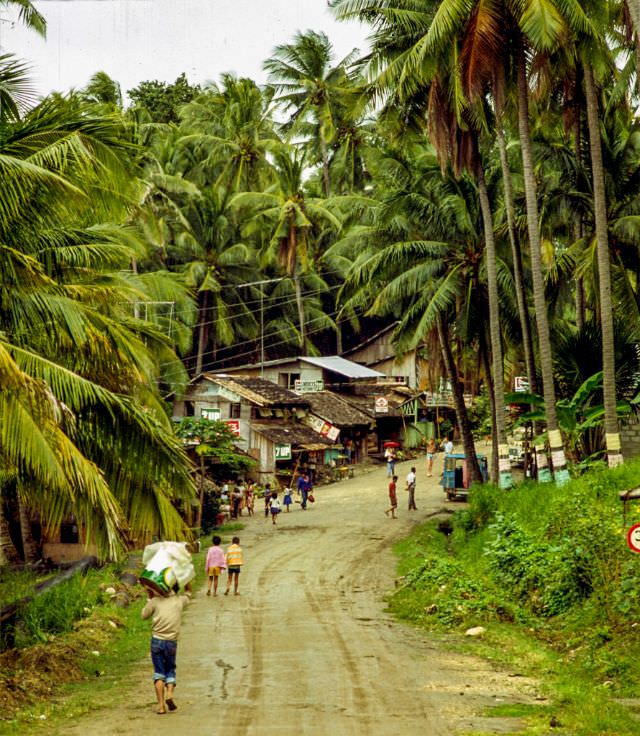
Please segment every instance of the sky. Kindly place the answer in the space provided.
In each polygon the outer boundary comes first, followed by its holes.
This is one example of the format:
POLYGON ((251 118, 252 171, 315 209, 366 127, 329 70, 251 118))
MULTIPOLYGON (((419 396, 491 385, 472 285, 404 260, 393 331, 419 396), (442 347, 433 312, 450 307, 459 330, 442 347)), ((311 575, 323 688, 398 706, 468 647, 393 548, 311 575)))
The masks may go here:
POLYGON ((33 82, 39 95, 83 87, 95 72, 104 71, 120 83, 124 93, 142 81, 154 79, 172 83, 183 71, 192 84, 218 80, 222 72, 232 72, 264 82, 266 77, 260 66, 276 45, 288 42, 298 30, 325 31, 333 43, 337 58, 345 57, 354 47, 364 49, 367 29, 356 23, 339 23, 333 17, 325 0, 41 0, 33 3, 48 21, 47 40, 13 22, 17 16, 6 9, 0 14, 0 49, 2 53, 12 53, 31 64, 33 82))

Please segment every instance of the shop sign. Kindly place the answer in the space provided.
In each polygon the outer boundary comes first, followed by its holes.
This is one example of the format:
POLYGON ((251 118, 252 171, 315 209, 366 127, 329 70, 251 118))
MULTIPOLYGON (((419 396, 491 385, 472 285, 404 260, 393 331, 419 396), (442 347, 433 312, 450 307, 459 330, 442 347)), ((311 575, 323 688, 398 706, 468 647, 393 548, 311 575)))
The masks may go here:
POLYGON ((275 444, 274 449, 275 461, 284 460, 289 460, 292 458, 291 445, 289 444, 275 444))
POLYGON ((387 397, 383 396, 375 396, 375 413, 388 413, 389 409, 388 401, 387 397))
POLYGON ((221 408, 201 408, 201 417, 208 420, 213 421, 219 421, 221 418, 221 408))
POLYGON ((298 379, 294 381, 294 391, 300 393, 312 393, 322 391, 324 390, 324 383, 322 379, 304 380, 298 379))
POLYGON ((337 427, 314 415, 308 415, 302 421, 309 426, 320 435, 328 438, 333 441, 336 441, 339 436, 340 431, 337 427))
POLYGON ((529 390, 529 384, 528 380, 526 376, 514 376, 514 388, 515 392, 522 393, 527 393, 529 390))
POLYGON ((234 435, 239 437, 240 435, 240 424, 239 420, 227 420, 226 423, 231 431, 234 435))

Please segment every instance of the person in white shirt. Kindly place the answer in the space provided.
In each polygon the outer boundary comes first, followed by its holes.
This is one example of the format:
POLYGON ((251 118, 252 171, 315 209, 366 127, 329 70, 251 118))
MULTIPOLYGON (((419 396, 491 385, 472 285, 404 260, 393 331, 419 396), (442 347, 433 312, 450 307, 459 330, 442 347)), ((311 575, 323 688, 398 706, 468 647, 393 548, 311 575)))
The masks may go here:
POLYGON ((453 453, 454 447, 452 440, 448 437, 446 441, 444 444, 444 453, 449 454, 453 453))
POLYGON ((406 489, 408 493, 408 510, 417 510, 415 503, 416 472, 415 467, 412 467, 406 478, 406 489))

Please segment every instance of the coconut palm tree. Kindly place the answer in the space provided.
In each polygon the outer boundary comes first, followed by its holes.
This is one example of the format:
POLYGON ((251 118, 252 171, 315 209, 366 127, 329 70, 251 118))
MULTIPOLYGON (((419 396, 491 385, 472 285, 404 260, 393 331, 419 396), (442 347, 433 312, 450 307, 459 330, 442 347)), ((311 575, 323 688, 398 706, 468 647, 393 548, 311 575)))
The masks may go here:
POLYGON ((322 170, 324 196, 329 197, 331 193, 330 160, 329 147, 332 143, 340 126, 341 109, 350 98, 358 95, 358 91, 351 86, 348 74, 349 66, 354 57, 354 52, 335 64, 333 47, 326 34, 309 30, 297 33, 292 43, 276 46, 271 57, 264 62, 263 67, 269 74, 268 80, 276 92, 275 102, 292 117, 287 125, 293 137, 310 127, 313 142, 311 150, 317 151, 322 170))
POLYGON ((306 196, 303 179, 306 162, 304 153, 290 146, 283 145, 274 152, 274 168, 276 183, 263 192, 246 192, 235 195, 231 204, 249 216, 246 230, 247 234, 269 233, 262 253, 266 262, 276 263, 293 282, 298 313, 299 347, 305 348, 307 341, 304 304, 302 296, 302 275, 309 269, 313 230, 324 227, 338 231, 342 225, 321 197, 306 196))

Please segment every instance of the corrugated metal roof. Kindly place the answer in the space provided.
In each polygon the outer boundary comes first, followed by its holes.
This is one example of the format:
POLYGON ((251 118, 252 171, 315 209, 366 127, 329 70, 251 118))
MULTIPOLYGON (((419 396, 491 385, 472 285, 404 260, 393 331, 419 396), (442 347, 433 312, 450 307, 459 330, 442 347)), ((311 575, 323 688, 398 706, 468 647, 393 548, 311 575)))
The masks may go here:
POLYGON ((317 357, 305 357, 299 357, 300 361, 308 363, 350 378, 375 378, 384 377, 384 374, 373 370, 365 366, 343 358, 339 356, 317 357))

